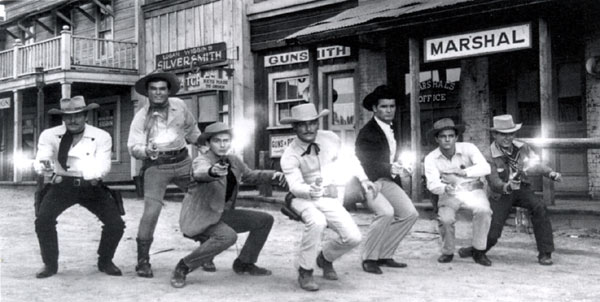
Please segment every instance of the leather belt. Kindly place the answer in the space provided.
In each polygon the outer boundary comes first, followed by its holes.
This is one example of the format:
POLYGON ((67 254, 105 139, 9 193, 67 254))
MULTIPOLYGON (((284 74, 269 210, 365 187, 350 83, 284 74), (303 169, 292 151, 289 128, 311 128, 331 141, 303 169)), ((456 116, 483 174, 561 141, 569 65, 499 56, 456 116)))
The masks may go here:
POLYGON ((177 163, 182 161, 188 157, 187 148, 185 148, 176 151, 159 152, 159 158, 153 160, 151 159, 144 159, 144 166, 147 168, 157 165, 172 164, 177 163), (169 152, 173 155, 165 155, 169 152))
POLYGON ((159 151, 158 154, 159 157, 170 157, 175 156, 181 154, 179 153, 187 152, 187 148, 183 148, 179 150, 169 151, 159 151))
POLYGON ((56 184, 69 186, 76 187, 87 187, 94 186, 98 185, 99 182, 96 180, 86 180, 81 177, 60 176, 56 176, 53 183, 56 184))

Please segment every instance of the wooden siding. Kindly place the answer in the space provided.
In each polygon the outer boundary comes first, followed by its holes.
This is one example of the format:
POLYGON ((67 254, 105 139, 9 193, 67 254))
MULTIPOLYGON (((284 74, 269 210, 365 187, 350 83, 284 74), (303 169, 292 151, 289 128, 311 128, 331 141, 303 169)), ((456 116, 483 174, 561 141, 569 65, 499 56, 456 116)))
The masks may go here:
POLYGON ((145 36, 145 41, 143 45, 145 48, 145 74, 155 69, 155 58, 157 54, 220 42, 225 42, 230 49, 239 43, 234 38, 234 31, 239 29, 234 24, 236 18, 242 18, 234 13, 234 4, 239 5, 236 0, 223 0, 221 1, 216 1, 193 7, 186 8, 182 10, 167 12, 163 14, 155 15, 144 20, 145 36))

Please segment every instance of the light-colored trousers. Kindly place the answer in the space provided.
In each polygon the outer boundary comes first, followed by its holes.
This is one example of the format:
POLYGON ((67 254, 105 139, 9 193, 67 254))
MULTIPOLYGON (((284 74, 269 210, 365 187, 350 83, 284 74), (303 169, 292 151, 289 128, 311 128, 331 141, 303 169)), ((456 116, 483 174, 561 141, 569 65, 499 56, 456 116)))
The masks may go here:
POLYGON ((458 192, 454 195, 444 194, 440 196, 438 213, 439 231, 441 236, 442 254, 450 255, 454 253, 455 247, 455 230, 456 212, 461 208, 465 208, 473 212, 472 229, 472 245, 475 249, 482 250, 486 250, 487 236, 490 227, 492 211, 485 191, 480 189, 471 191, 464 191, 458 192))
POLYGON ((292 201, 291 207, 300 214, 304 222, 304 229, 296 262, 296 268, 301 267, 307 270, 312 270, 315 266, 323 233, 327 225, 338 235, 322 243, 322 251, 325 259, 332 262, 351 250, 353 248, 360 244, 361 238, 361 233, 351 216, 342 205, 341 197, 336 199, 325 197, 315 200, 296 198, 292 201))
POLYGON ((408 195, 395 183, 391 180, 382 178, 375 182, 381 185, 381 189, 378 195, 373 199, 368 201, 367 205, 375 215, 370 226, 366 237, 362 254, 362 260, 369 260, 388 259, 392 258, 398 246, 403 238, 407 235, 418 218, 418 213, 408 195))

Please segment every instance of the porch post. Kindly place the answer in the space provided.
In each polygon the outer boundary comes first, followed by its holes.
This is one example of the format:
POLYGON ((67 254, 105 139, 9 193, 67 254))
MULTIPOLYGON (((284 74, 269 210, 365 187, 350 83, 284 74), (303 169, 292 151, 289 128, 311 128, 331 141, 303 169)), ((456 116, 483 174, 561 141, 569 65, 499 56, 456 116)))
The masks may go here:
POLYGON ((61 84, 61 98, 70 98, 71 96, 71 84, 70 82, 62 81, 61 84))
POLYGON ((17 183, 22 181, 22 174, 20 170, 20 165, 23 164, 19 161, 23 158, 22 155, 22 105, 23 101, 22 96, 22 92, 19 90, 13 90, 14 110, 13 141, 13 182, 17 183))
POLYGON ((410 88, 410 113, 411 135, 411 150, 415 156, 416 160, 415 164, 414 164, 411 184, 411 198, 413 202, 419 202, 421 199, 421 183, 422 169, 423 165, 421 163, 421 128, 419 99, 420 87, 420 65, 419 67, 420 60, 419 43, 418 39, 413 38, 409 38, 409 66, 410 88))
POLYGON ((72 34, 68 26, 64 24, 61 34, 60 50, 61 62, 61 66, 62 70, 71 70, 71 44, 72 34))
POLYGON ((14 44, 13 45, 13 78, 16 79, 17 79, 19 73, 18 70, 20 66, 18 58, 19 58, 19 50, 22 45, 22 43, 20 39, 16 39, 14 44))
POLYGON ((317 45, 311 45, 308 50, 309 54, 309 60, 308 64, 309 70, 309 86, 310 102, 314 104, 317 109, 322 108, 320 102, 319 97, 318 68, 317 49, 317 45))
MULTIPOLYGON (((540 86, 541 138, 550 138, 555 136, 555 125, 557 114, 557 106, 553 98, 552 75, 552 63, 551 40, 549 32, 548 23, 540 17, 539 22, 539 64, 540 86)), ((543 195, 544 201, 555 205, 555 191, 553 181, 547 178, 543 178, 543 195)), ((555 155, 554 151, 544 149, 542 152, 542 159, 548 162, 549 165, 554 168, 556 164, 555 155)))

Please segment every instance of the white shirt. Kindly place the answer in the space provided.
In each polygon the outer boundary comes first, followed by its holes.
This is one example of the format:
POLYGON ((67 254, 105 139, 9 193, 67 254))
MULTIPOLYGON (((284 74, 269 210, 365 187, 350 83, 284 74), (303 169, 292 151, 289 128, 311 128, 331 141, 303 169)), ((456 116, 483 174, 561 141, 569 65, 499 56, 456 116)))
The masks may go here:
POLYGON ((392 125, 384 122, 379 119, 375 116, 374 118, 376 122, 385 134, 388 144, 390 152, 390 163, 394 162, 395 155, 396 153, 397 143, 395 139, 394 134, 392 130, 392 125))
POLYGON ((466 174, 466 181, 470 178, 474 180, 491 173, 491 168, 485 158, 479 150, 474 144, 466 142, 457 142, 455 145, 455 153, 450 160, 440 152, 439 147, 430 152, 424 159, 424 164, 425 174, 427 181, 427 187, 433 194, 440 195, 444 194, 446 185, 441 181, 441 174, 454 169, 460 169, 462 165, 466 174))
MULTIPOLYGON (((66 171, 71 172, 80 172, 83 178, 88 180, 101 178, 108 174, 111 168, 111 158, 112 140, 110 134, 103 130, 90 125, 86 124, 84 132, 79 142, 70 148, 68 154, 66 171)), ((59 165, 58 160, 58 153, 60 142, 66 131, 65 124, 44 130, 39 137, 38 147, 38 151, 36 155, 36 161, 45 160, 50 160, 54 162, 56 173, 56 166, 59 165)))

